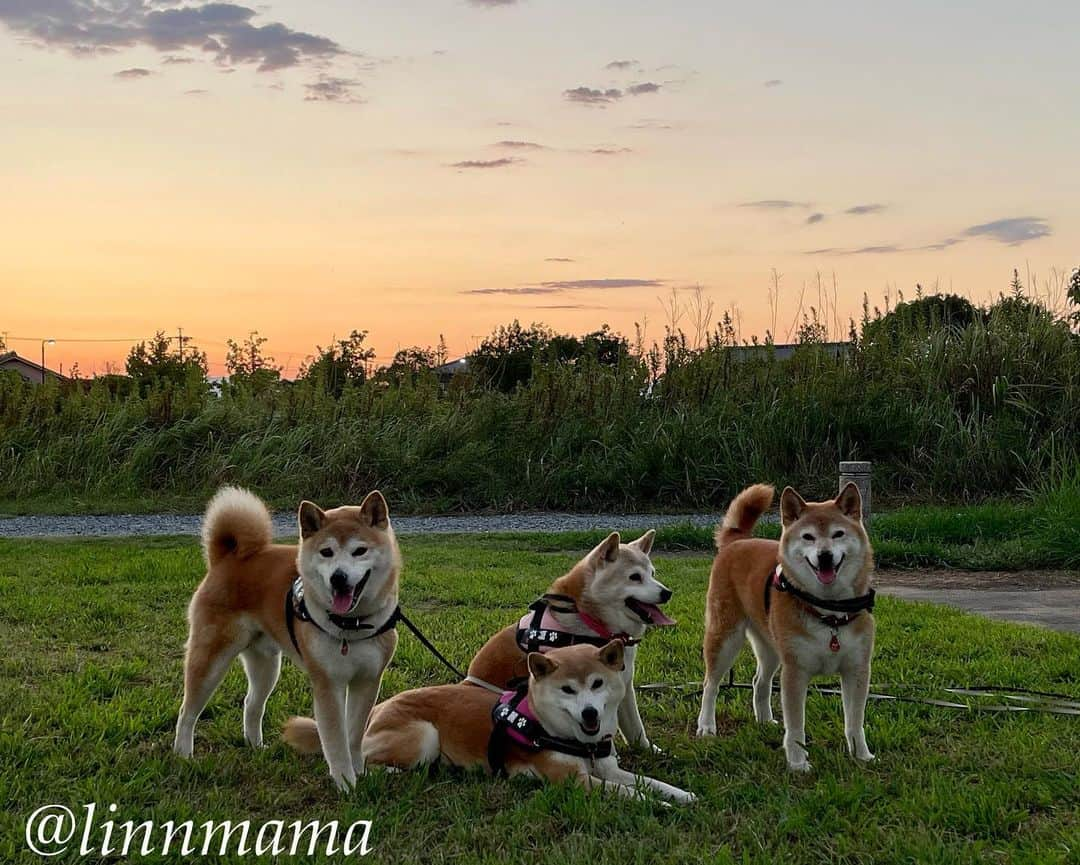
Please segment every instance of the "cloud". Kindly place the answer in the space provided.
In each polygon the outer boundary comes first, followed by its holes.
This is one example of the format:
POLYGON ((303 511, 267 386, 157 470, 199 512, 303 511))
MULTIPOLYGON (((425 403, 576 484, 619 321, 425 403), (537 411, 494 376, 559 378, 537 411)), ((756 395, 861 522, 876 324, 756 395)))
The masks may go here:
POLYGON ((570 263, 575 262, 575 259, 567 257, 548 257, 543 260, 547 262, 551 262, 570 263))
POLYGON ((141 67, 131 67, 115 72, 114 77, 122 79, 138 79, 150 76, 153 73, 148 69, 141 67))
POLYGON ((190 89, 184 91, 184 95, 195 96, 201 96, 206 95, 210 92, 205 89, 190 89))
POLYGON ((622 71, 640 68, 640 63, 636 60, 617 60, 609 62, 605 65, 604 69, 609 70, 622 71))
POLYGON ((186 49, 202 50, 220 65, 255 65, 260 72, 321 63, 350 54, 331 38, 296 30, 278 22, 252 23, 259 13, 255 9, 225 1, 177 6, 153 0, 0 0, 0 21, 13 32, 40 47, 61 49, 78 56, 105 55, 136 47, 147 47, 171 54, 186 49))
POLYGON ((521 163, 523 160, 516 158, 505 157, 503 158, 488 160, 465 160, 453 163, 449 167, 460 169, 489 169, 506 167, 521 163))
POLYGON ((963 242, 963 238, 947 238, 944 240, 919 247, 916 249, 930 251, 940 251, 963 242))
POLYGON ((621 99, 624 95, 620 89, 612 88, 603 90, 582 86, 563 91, 563 97, 569 101, 587 105, 605 106, 621 99))
POLYGON ((166 55, 162 61, 163 65, 182 65, 191 64, 195 62, 194 58, 186 56, 172 55, 166 55))
POLYGON ((531 141, 515 140, 500 140, 492 146, 501 148, 521 151, 522 150, 544 150, 549 149, 545 146, 531 141))
POLYGON ((747 208, 777 210, 798 208, 799 209, 805 209, 810 207, 810 203, 781 199, 769 199, 742 203, 737 206, 743 208, 747 208))
POLYGON ((519 0, 468 0, 472 5, 484 8, 495 8, 505 6, 515 5, 519 0))
POLYGON ((604 278, 602 279, 591 279, 548 281, 535 284, 513 287, 486 288, 465 290, 461 294, 476 295, 545 295, 571 291, 596 289, 600 290, 626 288, 651 287, 662 287, 666 280, 633 278, 604 278))
POLYGON ((851 255, 874 254, 890 254, 911 251, 899 246, 889 244, 887 245, 875 245, 852 249, 832 248, 826 248, 806 251, 802 254, 812 256, 829 254, 846 256, 851 255))
POLYGON ((987 237, 1001 243, 1014 246, 1020 245, 1026 242, 1050 236, 1053 231, 1046 219, 1034 217, 1015 217, 1001 219, 986 223, 972 226, 966 229, 963 234, 969 237, 987 237))
POLYGON ((534 309, 563 310, 593 310, 606 309, 607 307, 599 305, 583 304, 538 304, 533 306, 534 309))
POLYGON ((654 93, 658 92, 661 89, 661 85, 654 82, 643 82, 645 83, 633 84, 627 88, 626 93, 633 96, 654 93))
POLYGON ((625 154, 633 152, 632 148, 626 147, 620 147, 616 148, 608 147, 597 147, 588 151, 591 155, 609 156, 625 154))
POLYGON ((772 88, 780 86, 784 83, 782 79, 770 79, 765 81, 763 85, 767 88, 772 88))
POLYGON ((821 222, 826 219, 826 215, 821 212, 816 212, 808 216, 806 220, 806 224, 816 224, 821 222))
POLYGON ((633 130, 672 130, 676 128, 675 126, 668 124, 657 118, 642 118, 642 119, 626 127, 633 130))
POLYGON ((321 102, 331 102, 351 104, 361 104, 364 100, 356 93, 356 89, 362 85, 358 80, 338 77, 324 74, 320 74, 316 81, 304 84, 305 94, 304 101, 321 102))
POLYGON ((886 205, 878 203, 871 203, 853 206, 846 209, 844 213, 850 215, 869 215, 879 213, 886 209, 886 205))

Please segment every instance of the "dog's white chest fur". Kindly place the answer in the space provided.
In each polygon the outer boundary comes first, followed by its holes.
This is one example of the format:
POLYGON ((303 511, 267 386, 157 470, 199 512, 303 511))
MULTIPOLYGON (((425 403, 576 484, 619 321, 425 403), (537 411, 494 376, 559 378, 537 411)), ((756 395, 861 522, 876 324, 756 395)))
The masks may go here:
POLYGON ((834 630, 819 622, 814 621, 807 624, 808 636, 799 636, 790 640, 799 661, 799 665, 811 675, 832 675, 863 661, 870 650, 870 637, 864 633, 853 631, 848 625, 834 630), (834 634, 839 645, 835 651, 830 647, 834 634))

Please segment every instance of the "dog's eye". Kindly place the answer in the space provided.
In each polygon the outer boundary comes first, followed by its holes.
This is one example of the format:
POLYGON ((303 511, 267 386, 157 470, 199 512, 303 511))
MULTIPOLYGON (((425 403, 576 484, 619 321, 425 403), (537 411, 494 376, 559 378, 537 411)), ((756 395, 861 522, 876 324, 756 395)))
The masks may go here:
POLYGON ((813 542, 815 539, 814 535, 810 533, 804 533, 801 538, 806 541, 813 542))
POLYGON ((577 694, 576 693, 575 689, 568 685, 564 685, 561 689, 564 693, 571 695, 577 694))
POLYGON ((364 555, 367 551, 367 547, 358 547, 351 553, 355 557, 359 557, 364 555))
POLYGON ((321 555, 325 558, 329 558, 333 556, 333 549, 326 547, 328 548, 323 548, 319 551, 321 555))
POLYGON ((593 690, 597 690, 602 687, 603 683, 603 679, 595 679, 591 686, 593 690))
POLYGON ((629 581, 638 583, 642 582, 642 575, 638 573, 634 573, 629 576, 629 581))
POLYGON ((844 536, 845 532, 842 530, 838 530, 832 534, 832 539, 838 539, 844 536))

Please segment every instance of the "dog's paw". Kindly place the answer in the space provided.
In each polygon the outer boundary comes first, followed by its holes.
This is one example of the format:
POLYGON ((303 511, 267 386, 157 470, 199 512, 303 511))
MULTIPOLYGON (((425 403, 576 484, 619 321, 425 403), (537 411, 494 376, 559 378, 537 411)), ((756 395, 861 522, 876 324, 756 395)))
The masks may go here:
POLYGON ((660 747, 654 743, 646 741, 647 742, 639 743, 638 747, 647 752, 657 755, 662 755, 666 752, 660 747))
POLYGON ((677 803, 687 805, 695 803, 697 800, 697 796, 691 792, 687 791, 681 791, 678 795, 673 798, 677 803))
POLYGON ((788 761, 788 768, 791 772, 803 774, 811 773, 813 766, 806 760, 795 763, 788 761))
POLYGON ((193 747, 189 744, 174 743, 172 750, 174 754, 185 759, 191 759, 193 752, 193 747))
POLYGON ((350 793, 355 786, 357 778, 355 772, 350 771, 346 773, 337 773, 331 772, 331 780, 340 792, 345 794, 350 793))
POLYGON ((868 763, 872 762, 876 760, 876 756, 868 750, 862 754, 854 754, 855 759, 861 762, 868 763))
POLYGON ((717 732, 715 721, 705 721, 699 720, 697 727, 697 735, 700 737, 706 737, 715 736, 717 732))

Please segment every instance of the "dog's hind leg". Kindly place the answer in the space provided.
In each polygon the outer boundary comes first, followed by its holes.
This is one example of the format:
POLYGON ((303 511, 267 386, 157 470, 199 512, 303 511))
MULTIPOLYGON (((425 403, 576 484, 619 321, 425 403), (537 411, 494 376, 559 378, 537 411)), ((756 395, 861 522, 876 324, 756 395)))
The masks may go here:
POLYGON ((697 732, 699 736, 716 735, 716 721, 715 717, 717 694, 723 679, 729 672, 745 640, 746 622, 741 621, 731 626, 722 628, 709 627, 706 633, 703 650, 706 672, 702 700, 702 704, 697 723, 697 732))
POLYGON ((755 718, 759 723, 774 723, 771 701, 773 680, 780 665, 780 656, 767 639, 758 634, 752 626, 748 631, 748 636, 757 661, 757 666, 753 680, 753 702, 755 718))
POLYGON ((174 743, 174 752, 184 757, 190 757, 193 751, 194 730, 199 717, 224 676, 230 664, 245 646, 249 638, 249 634, 232 632, 222 628, 217 628, 193 621, 185 659, 185 682, 184 697, 178 718, 174 743))
POLYGON ((257 645, 251 645, 240 654, 248 682, 248 688, 244 703, 244 732, 246 740, 255 747, 263 747, 263 732, 262 727, 266 701, 276 685, 280 674, 281 652, 274 647, 257 645))

